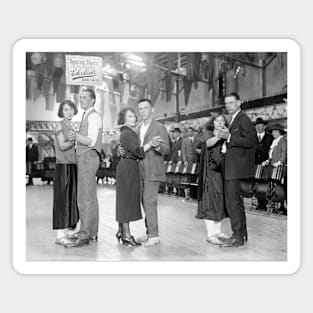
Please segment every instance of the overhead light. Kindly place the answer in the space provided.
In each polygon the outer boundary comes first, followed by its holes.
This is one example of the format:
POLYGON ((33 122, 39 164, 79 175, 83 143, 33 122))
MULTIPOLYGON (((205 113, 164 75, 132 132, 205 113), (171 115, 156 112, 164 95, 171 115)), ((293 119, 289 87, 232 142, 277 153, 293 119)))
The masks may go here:
POLYGON ((104 73, 108 73, 111 74, 112 72, 110 64, 108 64, 103 67, 103 71, 104 73))
POLYGON ((145 63, 140 61, 129 59, 129 62, 133 64, 141 67, 145 67, 145 63))
POLYGON ((127 61, 132 64, 142 67, 145 67, 146 66, 144 62, 143 63, 143 58, 134 54, 128 54, 127 57, 127 61))
POLYGON ((238 75, 240 71, 241 67, 239 66, 237 66, 234 72, 234 73, 233 77, 236 78, 237 78, 238 75))
POLYGON ((143 59, 141 57, 134 54, 129 54, 128 57, 128 59, 135 60, 133 61, 143 62, 143 59))

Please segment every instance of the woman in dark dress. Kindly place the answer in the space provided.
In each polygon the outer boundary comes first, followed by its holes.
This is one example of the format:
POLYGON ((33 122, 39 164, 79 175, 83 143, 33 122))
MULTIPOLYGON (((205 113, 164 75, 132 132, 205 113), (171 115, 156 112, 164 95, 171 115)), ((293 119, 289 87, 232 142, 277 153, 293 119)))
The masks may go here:
POLYGON ((216 136, 216 132, 228 123, 223 115, 218 115, 208 124, 208 131, 201 141, 201 149, 200 162, 199 177, 198 200, 198 209, 196 217, 205 221, 207 232, 207 241, 212 244, 223 244, 223 239, 224 241, 228 236, 221 232, 221 227, 222 221, 226 216, 226 210, 224 202, 224 193, 222 172, 221 168, 222 152, 221 152, 224 141, 216 136))
POLYGON ((53 211, 53 229, 57 230, 56 244, 64 245, 66 246, 71 240, 67 238, 73 228, 75 228, 79 218, 77 203, 77 173, 74 141, 70 141, 68 138, 69 132, 73 130, 71 122, 73 116, 77 113, 77 109, 74 103, 68 100, 65 100, 59 104, 58 116, 64 119, 57 125, 55 135, 56 139, 55 144, 56 162, 56 166, 54 182, 53 211))
POLYGON ((117 239, 128 245, 137 246, 141 243, 136 242, 130 231, 129 222, 138 220, 142 218, 140 202, 140 189, 139 160, 144 158, 144 152, 148 151, 153 146, 149 143, 141 147, 139 138, 136 132, 136 127, 137 117, 135 111, 131 108, 124 108, 119 114, 118 125, 121 125, 120 130, 120 143, 125 151, 123 158, 118 163, 116 174, 117 183, 116 188, 116 220, 119 224, 119 229, 116 235, 117 239))

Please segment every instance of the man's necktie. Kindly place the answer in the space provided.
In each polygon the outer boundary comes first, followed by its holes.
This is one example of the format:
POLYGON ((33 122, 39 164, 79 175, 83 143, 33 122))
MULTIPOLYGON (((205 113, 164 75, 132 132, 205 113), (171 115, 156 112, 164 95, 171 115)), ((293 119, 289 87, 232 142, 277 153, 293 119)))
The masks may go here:
POLYGON ((79 128, 78 132, 80 129, 85 116, 86 112, 87 111, 84 111, 82 117, 79 127, 79 128))
MULTIPOLYGON (((86 111, 84 111, 82 117, 79 127, 78 132, 79 132, 83 121, 85 116, 86 111)), ((77 141, 75 141, 75 146, 74 144, 76 154, 77 152, 77 141)))

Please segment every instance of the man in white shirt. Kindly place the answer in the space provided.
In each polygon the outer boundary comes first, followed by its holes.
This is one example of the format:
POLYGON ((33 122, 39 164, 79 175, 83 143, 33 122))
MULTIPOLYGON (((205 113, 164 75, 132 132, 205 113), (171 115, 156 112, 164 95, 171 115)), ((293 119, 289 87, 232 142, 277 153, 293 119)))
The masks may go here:
POLYGON ((76 140, 77 164, 77 202, 81 224, 79 232, 72 235, 73 242, 67 246, 74 247, 81 246, 89 243, 90 238, 97 241, 99 220, 99 215, 97 193, 96 175, 100 162, 100 158, 102 138, 102 119, 98 112, 93 108, 96 101, 96 97, 94 91, 88 88, 82 90, 80 94, 80 103, 81 107, 84 111, 80 127, 78 132, 74 132, 70 135, 69 140, 76 140))
POLYGON ((164 155, 169 154, 169 140, 165 126, 156 121, 153 117, 153 105, 149 99, 143 99, 138 102, 138 111, 143 121, 139 128, 139 133, 140 141, 142 146, 151 141, 153 148, 145 152, 145 158, 139 162, 142 197, 142 203, 145 213, 146 235, 138 241, 144 241, 144 246, 147 247, 160 243, 159 235, 157 205, 158 207, 158 193, 161 181, 166 181, 166 177, 164 161, 164 155))

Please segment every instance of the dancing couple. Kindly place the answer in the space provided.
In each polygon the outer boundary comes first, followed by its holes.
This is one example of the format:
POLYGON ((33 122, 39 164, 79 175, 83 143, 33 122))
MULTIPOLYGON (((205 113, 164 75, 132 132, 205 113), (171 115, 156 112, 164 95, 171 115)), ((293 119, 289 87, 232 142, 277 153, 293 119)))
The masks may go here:
POLYGON ((245 113, 241 111, 241 102, 238 93, 232 93, 225 97, 225 108, 230 117, 230 122, 227 121, 224 115, 219 115, 212 119, 206 137, 202 139, 202 146, 200 162, 199 179, 198 211, 196 217, 204 220, 207 231, 207 241, 212 244, 228 247, 236 247, 243 246, 244 242, 248 240, 248 236, 245 211, 242 199, 240 193, 240 180, 252 178, 254 174, 254 162, 256 143, 256 135, 255 130, 251 121, 245 113), (231 237, 224 234, 221 229, 222 221, 227 215, 230 219, 231 227, 233 232, 231 237))

